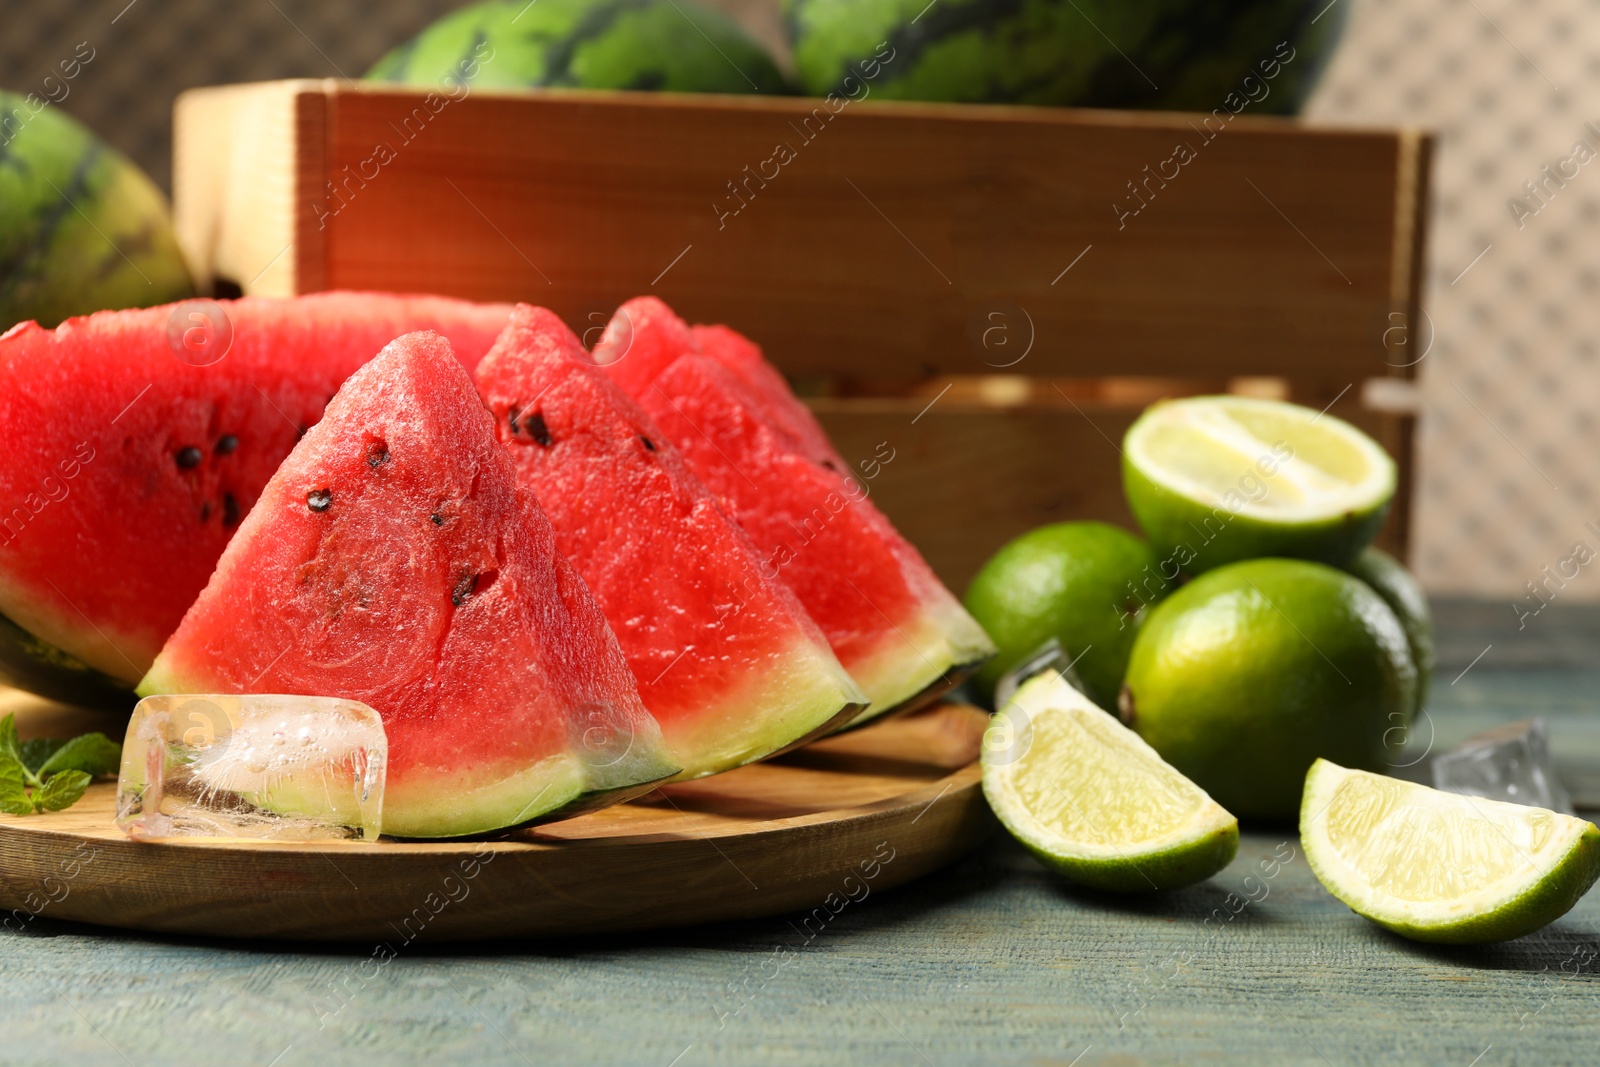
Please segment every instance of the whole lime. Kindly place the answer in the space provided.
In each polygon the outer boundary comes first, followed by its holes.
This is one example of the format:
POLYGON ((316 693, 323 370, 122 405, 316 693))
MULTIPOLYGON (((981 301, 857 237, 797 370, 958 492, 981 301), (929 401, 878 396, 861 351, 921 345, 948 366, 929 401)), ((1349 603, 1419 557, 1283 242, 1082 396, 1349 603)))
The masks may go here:
POLYGON ((1347 570, 1373 588, 1393 610, 1405 631, 1418 675, 1416 707, 1419 711, 1425 706, 1427 693, 1436 663, 1433 626, 1427 598, 1415 578, 1397 559, 1382 550, 1368 547, 1347 570))
POLYGON ((142 171, 57 107, 35 96, 0 92, 0 331, 29 318, 49 327, 68 317, 100 310, 167 303, 193 295, 193 284, 176 239, 166 198, 142 171))
POLYGON ((966 608, 994 640, 999 651, 975 680, 984 698, 990 696, 1001 675, 1051 638, 1058 640, 1095 702, 1110 710, 1115 701, 1143 608, 1164 598, 1175 586, 1176 568, 1164 575, 1159 559, 1142 539, 1118 527, 1100 522, 1069 522, 1040 527, 1005 544, 978 572, 965 597, 966 608))
POLYGON ((1356 769, 1379 770, 1398 748, 1415 708, 1416 671, 1402 625, 1382 598, 1362 581, 1325 565, 1300 560, 1260 559, 1223 566, 1196 578, 1152 610, 1136 638, 1118 705, 1120 715, 1165 759, 1229 810, 1245 818, 1288 820, 1297 816, 1307 768, 1319 757, 1356 769))
POLYGON ((785 93, 789 88, 768 52, 722 12, 688 0, 489 0, 451 12, 378 61, 366 78, 433 88, 452 96, 476 88, 563 87, 720 93, 785 93))

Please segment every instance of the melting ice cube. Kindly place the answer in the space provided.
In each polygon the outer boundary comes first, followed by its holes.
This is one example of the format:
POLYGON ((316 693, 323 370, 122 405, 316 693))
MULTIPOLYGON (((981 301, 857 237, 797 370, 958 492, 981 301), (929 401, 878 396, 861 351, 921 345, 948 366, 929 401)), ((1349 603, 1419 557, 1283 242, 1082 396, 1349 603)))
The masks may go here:
POLYGON ((1535 718, 1498 727, 1473 736, 1453 750, 1436 757, 1431 768, 1435 787, 1445 791, 1551 809, 1567 814, 1573 814, 1570 798, 1560 782, 1550 755, 1544 719, 1535 718))
POLYGON ((994 706, 997 710, 1003 708, 1012 698, 1023 683, 1036 676, 1051 671, 1057 672, 1075 689, 1084 692, 1084 684, 1077 674, 1073 665, 1075 661, 1067 655, 1057 639, 1051 638, 1002 675, 997 683, 994 698, 994 706))
POLYGON ((365 704, 336 698, 277 695, 162 695, 141 699, 128 726, 119 778, 117 824, 133 837, 212 836, 297 840, 376 839, 380 833, 387 752, 386 736, 379 714, 365 704))

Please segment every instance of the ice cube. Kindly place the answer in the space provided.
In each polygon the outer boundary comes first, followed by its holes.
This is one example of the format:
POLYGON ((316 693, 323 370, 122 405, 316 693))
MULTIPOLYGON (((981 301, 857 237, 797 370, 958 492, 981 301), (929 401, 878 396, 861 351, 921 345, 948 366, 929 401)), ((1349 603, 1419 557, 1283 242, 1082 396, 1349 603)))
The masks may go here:
POLYGON ((387 753, 386 735, 378 713, 363 703, 335 698, 277 695, 161 695, 140 700, 128 725, 118 783, 117 824, 132 837, 207 836, 295 840, 376 839, 380 833, 387 753))
POLYGON ((1573 813, 1569 796, 1559 780, 1549 750, 1546 726, 1542 718, 1509 723, 1475 735, 1454 749, 1435 758, 1432 767, 1434 786, 1444 791, 1551 809, 1567 814, 1573 813))
POLYGON ((1075 660, 1067 654, 1057 639, 1051 638, 1025 657, 1000 677, 995 688, 994 706, 997 710, 1004 707, 1012 698, 1023 683, 1035 676, 1054 670, 1079 692, 1085 692, 1084 684, 1074 669, 1075 660))

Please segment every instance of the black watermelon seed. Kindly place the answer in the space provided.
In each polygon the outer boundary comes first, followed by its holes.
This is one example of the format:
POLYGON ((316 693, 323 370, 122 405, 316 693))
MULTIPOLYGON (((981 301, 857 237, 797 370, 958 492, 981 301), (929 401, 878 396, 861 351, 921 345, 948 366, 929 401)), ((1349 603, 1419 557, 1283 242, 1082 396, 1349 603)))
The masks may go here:
POLYGON ((647 436, 641 434, 640 440, 646 449, 651 452, 656 451, 656 447, 651 439, 647 436))
POLYGON ((230 528, 238 524, 241 518, 239 506, 234 496, 230 493, 225 493, 223 500, 223 525, 230 528))
POLYGON ((203 501, 200 511, 200 520, 203 524, 209 520, 211 509, 211 505, 210 501, 203 501))
POLYGON ((227 434, 219 438, 214 447, 214 454, 220 456, 229 455, 237 449, 239 442, 237 437, 231 434, 227 434))
POLYGON ((830 459, 824 459, 821 464, 827 469, 834 472, 839 472, 838 466, 830 459))
POLYGON ((331 506, 332 498, 331 490, 326 489, 318 489, 307 493, 307 506, 314 512, 325 512, 331 506))
POLYGON ((466 575, 459 580, 452 592, 451 599, 454 606, 461 606, 473 593, 478 579, 478 575, 466 575))
POLYGON ((389 460, 389 453, 386 447, 382 445, 377 445, 368 453, 367 462, 370 468, 375 469, 381 466, 389 460))
POLYGON ((537 443, 543 447, 548 447, 554 443, 542 414, 536 413, 526 417, 523 422, 524 427, 537 443))
POLYGON ((203 457, 201 450, 194 446, 185 446, 177 451, 175 457, 177 465, 181 470, 187 470, 196 467, 201 461, 203 457))
POLYGON ((443 516, 437 513, 433 513, 430 517, 432 522, 435 526, 441 526, 444 524, 444 520, 443 516))

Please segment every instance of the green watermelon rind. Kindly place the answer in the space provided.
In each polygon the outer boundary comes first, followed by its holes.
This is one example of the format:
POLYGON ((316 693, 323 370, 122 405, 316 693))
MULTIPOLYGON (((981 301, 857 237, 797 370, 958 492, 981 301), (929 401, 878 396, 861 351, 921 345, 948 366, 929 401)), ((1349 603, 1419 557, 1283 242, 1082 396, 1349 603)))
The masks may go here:
POLYGON ((725 14, 686 0, 543 0, 490 0, 450 13, 379 60, 365 76, 370 80, 440 88, 453 93, 466 88, 579 88, 682 92, 783 94, 791 90, 770 55, 725 14))
POLYGON ((0 682, 53 700, 82 707, 124 711, 132 708, 134 697, 130 684, 109 676, 52 644, 37 637, 5 615, 0 613, 0 682))
POLYGON ((726 698, 719 712, 703 716, 696 731, 670 730, 669 742, 675 751, 695 754, 690 767, 673 780, 687 780, 714 775, 787 752, 849 724, 868 706, 868 697, 830 654, 825 660, 811 644, 799 641, 787 652, 773 657, 774 665, 764 678, 757 678, 726 698), (796 692, 796 679, 811 691, 803 695, 796 692), (788 739, 775 746, 773 738, 788 739))
POLYGON ((913 624, 901 624, 877 656, 851 663, 851 673, 872 698, 872 703, 848 724, 851 729, 886 716, 905 713, 920 708, 958 686, 991 659, 996 652, 993 642, 943 587, 922 593, 927 605, 913 624))
POLYGON ((24 96, 0 91, 0 330, 30 319, 50 327, 69 317, 98 310, 162 304, 194 296, 194 285, 175 235, 167 199, 141 170, 55 106, 44 104, 37 112, 24 96))
MULTIPOLYGON (((431 797, 449 797, 449 811, 442 811, 438 804, 412 805, 427 815, 418 819, 396 821, 387 797, 381 833, 388 837, 427 840, 499 836, 523 827, 570 816, 648 792, 677 773, 679 765, 664 758, 664 746, 657 742, 632 747, 620 758, 595 767, 570 751, 546 758, 473 789, 461 789, 459 770, 431 786, 423 777, 413 776, 406 788, 431 797), (617 779, 628 782, 623 787, 606 784, 617 779)), ((171 670, 161 656, 135 690, 140 697, 174 694, 201 694, 209 687, 171 670)))
POLYGON ((624 786, 594 786, 592 770, 579 757, 566 753, 543 760, 491 784, 464 792, 441 783, 432 790, 439 796, 448 796, 459 805, 464 798, 472 799, 441 819, 436 812, 426 822, 408 823, 383 816, 382 831, 384 837, 421 840, 498 837, 526 828, 596 810, 642 796, 674 778, 677 765, 644 781, 633 781, 624 786), (534 800, 526 800, 531 789, 534 800))

